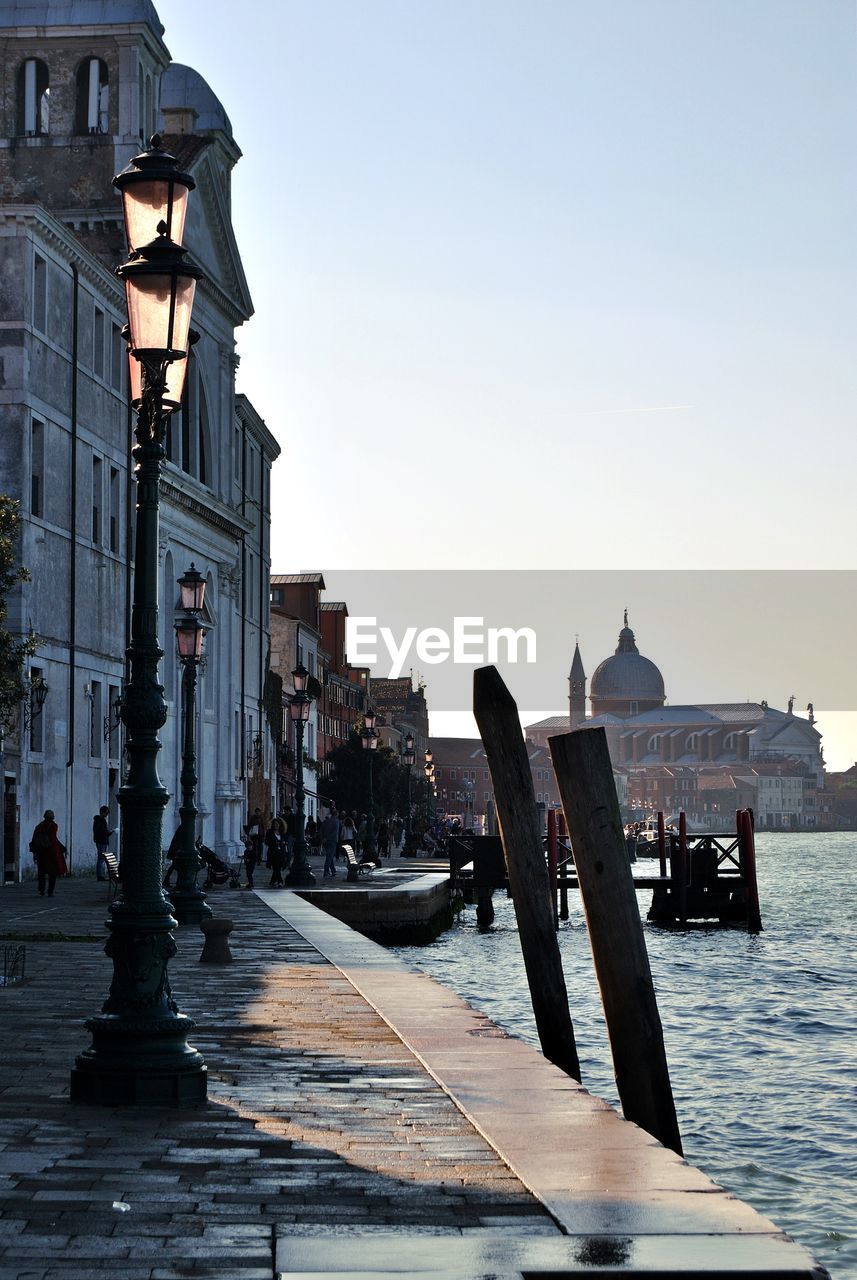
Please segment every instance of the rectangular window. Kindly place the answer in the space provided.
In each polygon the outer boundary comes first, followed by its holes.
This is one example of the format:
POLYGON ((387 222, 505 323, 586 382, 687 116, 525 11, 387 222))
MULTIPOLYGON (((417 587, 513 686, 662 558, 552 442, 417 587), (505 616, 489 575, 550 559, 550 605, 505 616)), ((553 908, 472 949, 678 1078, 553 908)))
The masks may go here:
MULTIPOLYGON (((39 708, 31 692, 30 697, 30 715, 29 748, 31 752, 42 752, 44 748, 44 733, 43 710, 39 708)), ((45 674, 41 668, 33 667, 30 674, 30 679, 34 682, 45 674)))
POLYGON ((92 462, 92 506, 91 537, 93 542, 97 544, 100 540, 101 528, 102 495, 102 468, 101 459, 94 456, 92 462))
POLYGON ((108 714, 109 718, 108 725, 108 753, 111 760, 119 759, 119 724, 118 705, 120 698, 120 691, 118 687, 110 684, 108 696, 108 714))
POLYGON ((126 362, 125 342, 122 338, 120 326, 114 323, 111 326, 111 385, 118 392, 122 392, 123 382, 123 374, 126 362))
POLYGON ((90 686, 89 698, 90 704, 90 744, 89 753, 91 759, 100 759, 102 754, 103 713, 102 694, 102 682, 93 680, 90 686))
POLYGON ((42 333, 46 333, 47 303, 47 261, 36 253, 34 259, 33 300, 33 326, 42 333))
POLYGON ((31 516, 44 517, 44 423, 34 418, 31 425, 31 516))
POLYGON ((109 549, 115 553, 119 552, 120 500, 120 484, 119 472, 117 468, 111 466, 110 471, 109 494, 109 549))
POLYGON ((104 378, 105 333, 105 314, 100 308, 95 307, 94 314, 93 337, 92 368, 96 376, 104 378))
POLYGON ((449 773, 449 781, 457 781, 457 772, 455 769, 451 769, 449 773))

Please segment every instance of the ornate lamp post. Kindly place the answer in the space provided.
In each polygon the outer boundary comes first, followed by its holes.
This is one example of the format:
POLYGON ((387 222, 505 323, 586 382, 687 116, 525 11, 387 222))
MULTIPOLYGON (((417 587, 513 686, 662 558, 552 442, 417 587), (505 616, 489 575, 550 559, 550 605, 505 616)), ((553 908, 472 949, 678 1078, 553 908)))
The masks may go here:
POLYGON ((412 851, 412 771, 415 762, 414 735, 409 732, 405 738, 405 749, 402 756, 402 761, 407 773, 407 808, 405 826, 405 841, 403 851, 408 853, 412 851))
POLYGON ((378 733, 375 728, 376 714, 372 708, 367 708, 364 714, 364 728, 361 734, 362 747, 369 752, 368 765, 369 798, 368 803, 366 837, 364 841, 361 857, 361 861, 377 861, 377 856, 374 827, 373 768, 373 753, 377 750, 378 742, 378 733))
POLYGON ((127 730, 128 776, 117 797, 123 814, 122 895, 110 908, 106 949, 114 968, 110 991, 100 1013, 86 1021, 93 1043, 77 1057, 71 1076, 71 1100, 108 1105, 199 1105, 206 1099, 206 1068, 201 1055, 186 1042, 194 1023, 179 1012, 168 981, 167 963, 177 950, 171 935, 176 923, 161 887, 162 819, 168 796, 157 772, 158 734, 167 713, 158 667, 163 653, 158 642, 158 555, 159 487, 167 416, 181 402, 194 291, 202 272, 187 262, 181 245, 188 194, 195 184, 161 148, 158 136, 114 181, 122 194, 130 257, 116 272, 126 285, 131 365, 140 364, 139 399, 134 450, 137 505, 129 678, 120 714, 127 730))
POLYGON ((178 581, 184 613, 175 626, 179 658, 183 666, 182 688, 183 716, 182 798, 179 848, 174 861, 178 873, 176 887, 168 896, 179 924, 198 924, 213 914, 197 884, 200 863, 196 848, 196 820, 198 811, 195 805, 196 771, 195 735, 197 669, 201 660, 205 629, 199 616, 203 608, 206 583, 192 562, 190 568, 178 581))
POLYGON ((305 725, 309 719, 311 699, 305 691, 309 672, 300 662, 298 666, 292 673, 295 695, 290 705, 290 713, 296 730, 296 802, 297 806, 295 843, 293 848, 291 867, 285 883, 291 886, 309 886, 317 883, 308 861, 305 834, 305 793, 303 777, 303 745, 305 725))

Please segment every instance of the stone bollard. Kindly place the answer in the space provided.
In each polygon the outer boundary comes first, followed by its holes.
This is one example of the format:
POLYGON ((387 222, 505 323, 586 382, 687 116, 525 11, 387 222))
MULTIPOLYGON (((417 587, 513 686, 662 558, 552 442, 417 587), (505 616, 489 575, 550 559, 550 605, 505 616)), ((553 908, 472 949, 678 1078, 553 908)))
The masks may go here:
POLYGON ((200 963, 227 964, 232 962, 233 958, 229 945, 228 936, 233 928, 233 921, 227 919, 211 917, 200 921, 200 927, 205 936, 205 942, 200 959, 200 963))

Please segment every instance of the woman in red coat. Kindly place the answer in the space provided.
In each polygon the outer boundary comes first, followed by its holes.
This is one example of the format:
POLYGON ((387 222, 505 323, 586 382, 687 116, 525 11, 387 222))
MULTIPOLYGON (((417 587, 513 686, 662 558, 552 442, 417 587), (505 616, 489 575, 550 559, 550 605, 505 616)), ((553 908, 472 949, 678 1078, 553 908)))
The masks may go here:
POLYGON ((43 821, 35 827, 30 845, 37 864, 39 894, 44 896, 47 881, 48 897, 53 895, 57 877, 67 874, 67 868, 64 857, 64 850, 58 839, 58 828, 53 810, 45 810, 43 821))

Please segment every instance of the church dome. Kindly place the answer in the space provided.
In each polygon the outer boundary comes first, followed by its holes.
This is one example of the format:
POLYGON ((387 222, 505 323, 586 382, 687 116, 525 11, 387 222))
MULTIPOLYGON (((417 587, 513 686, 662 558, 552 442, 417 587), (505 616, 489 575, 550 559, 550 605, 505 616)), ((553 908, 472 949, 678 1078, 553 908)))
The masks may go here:
POLYGON ((203 77, 195 70, 182 64, 171 63, 162 76, 160 84, 160 106, 162 111, 180 107, 191 107, 197 112, 195 131, 200 132, 219 130, 232 137, 232 126, 221 103, 203 77))
POLYGON ((599 665, 593 675, 590 688, 590 698, 594 701, 620 699, 624 701, 655 702, 662 704, 666 700, 663 678, 657 666, 639 653, 633 631, 629 628, 626 610, 623 629, 619 632, 619 642, 614 654, 599 665))

